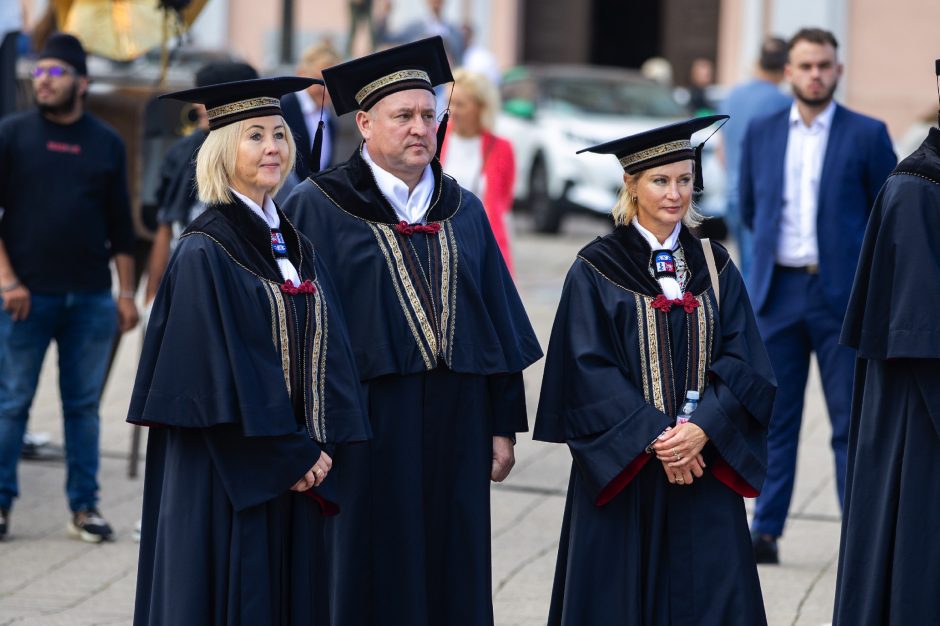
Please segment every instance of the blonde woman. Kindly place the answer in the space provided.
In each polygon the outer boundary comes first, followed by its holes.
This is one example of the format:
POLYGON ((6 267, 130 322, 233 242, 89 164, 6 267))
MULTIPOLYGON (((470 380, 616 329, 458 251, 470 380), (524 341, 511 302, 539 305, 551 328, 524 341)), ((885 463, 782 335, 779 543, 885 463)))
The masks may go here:
POLYGON ((174 93, 170 97, 206 105, 210 129, 196 159, 197 192, 208 208, 184 231, 155 299, 127 421, 150 427, 134 624, 325 624, 327 596, 321 518, 338 510, 326 490, 332 463, 324 445, 367 437, 353 355, 332 287, 308 240, 297 232, 271 200, 293 167, 296 149, 278 106, 280 95, 308 87, 312 79, 282 78, 233 82, 174 93))
POLYGON ((458 68, 454 73, 454 81, 451 94, 449 128, 441 152, 441 161, 444 171, 455 178, 460 185, 481 199, 495 237, 507 265, 512 272, 509 220, 511 216, 515 175, 514 156, 511 144, 505 139, 495 136, 492 131, 499 106, 499 97, 496 88, 484 75, 458 68))
POLYGON ((549 625, 667 626, 681 624, 743 626, 767 624, 743 501, 760 491, 766 466, 766 431, 776 386, 741 278, 723 247, 698 241, 687 228, 696 218, 691 204, 698 171, 698 151, 692 147, 691 136, 727 116, 713 116, 675 124, 587 149, 617 156, 624 169, 624 189, 614 213, 615 231, 583 248, 568 274, 551 337, 534 434, 536 439, 567 444, 573 459, 549 619, 549 625))

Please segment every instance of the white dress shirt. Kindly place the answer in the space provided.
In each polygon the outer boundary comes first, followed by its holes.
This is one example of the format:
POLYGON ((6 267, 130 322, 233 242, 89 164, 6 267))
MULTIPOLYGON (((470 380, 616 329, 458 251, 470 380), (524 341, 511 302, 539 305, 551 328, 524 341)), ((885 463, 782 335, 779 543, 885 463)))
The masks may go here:
MULTIPOLYGON (((660 250, 665 249, 674 252, 678 245, 678 238, 681 228, 681 222, 676 224, 674 229, 664 242, 660 242, 654 234, 639 224, 638 220, 635 216, 631 222, 633 225, 649 244, 652 250, 660 250)), ((673 300, 682 298, 682 289, 677 279, 672 277, 663 277, 657 279, 661 287, 666 298, 673 300)))
POLYGON ((821 173, 830 130, 836 105, 834 101, 809 124, 805 126, 795 102, 791 107, 789 119, 789 129, 785 160, 784 193, 784 204, 780 221, 780 229, 775 260, 781 265, 795 267, 818 264, 817 213, 821 173))
POLYGON ((434 177, 430 166, 426 166, 421 179, 411 194, 406 183, 381 167, 374 162, 369 154, 367 147, 363 143, 361 155, 372 171, 379 189, 391 205, 399 219, 411 224, 423 223, 430 205, 431 198, 434 190, 434 177))
MULTIPOLYGON (((319 122, 321 118, 319 104, 315 102, 306 90, 302 90, 296 93, 297 99, 304 118, 310 140, 310 145, 306 146, 298 146, 298 150, 302 151, 307 156, 312 148, 319 122)), ((329 166, 332 150, 330 134, 324 126, 323 138, 321 146, 320 169, 324 169, 329 166)), ((323 117, 324 124, 326 124, 326 116, 329 114, 324 110, 323 117)))
MULTIPOLYGON (((275 208, 274 202, 269 196, 265 196, 263 209, 256 204, 253 200, 231 188, 233 194, 237 197, 244 203, 272 229, 278 229, 280 225, 279 217, 275 208)), ((297 270, 289 260, 284 258, 277 258, 276 261, 282 277, 286 281, 291 280, 295 286, 299 286, 301 282, 297 270)))
POLYGON ((447 149, 443 166, 445 171, 456 179, 459 185, 472 192, 481 199, 485 192, 485 176, 483 172, 482 135, 470 138, 462 137, 452 132, 447 139, 447 149))

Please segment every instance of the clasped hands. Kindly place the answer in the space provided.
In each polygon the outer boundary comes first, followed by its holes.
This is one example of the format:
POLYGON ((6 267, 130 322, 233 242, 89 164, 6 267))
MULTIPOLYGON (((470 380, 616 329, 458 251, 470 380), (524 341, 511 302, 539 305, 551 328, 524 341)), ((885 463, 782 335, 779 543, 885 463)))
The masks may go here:
POLYGON ((301 492, 306 491, 313 487, 321 485, 326 478, 332 466, 332 459, 327 453, 321 451, 320 456, 315 464, 306 472, 304 476, 295 483, 291 488, 292 491, 301 492))
POLYGON ((662 464, 668 480, 671 484, 688 485, 692 483, 695 478, 702 478, 706 466, 701 452, 708 440, 708 436, 699 426, 691 422, 686 422, 665 431, 651 447, 656 457, 662 464))

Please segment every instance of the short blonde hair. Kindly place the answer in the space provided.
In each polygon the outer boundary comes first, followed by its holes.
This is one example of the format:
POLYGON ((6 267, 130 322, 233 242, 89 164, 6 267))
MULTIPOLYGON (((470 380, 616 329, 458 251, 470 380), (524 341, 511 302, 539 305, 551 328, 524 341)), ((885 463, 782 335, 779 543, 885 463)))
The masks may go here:
MULTIPOLYGON (((615 225, 628 225, 637 215, 638 209, 636 197, 630 193, 627 182, 621 188, 616 204, 612 210, 612 215, 615 225)), ((700 225, 706 218, 697 210, 697 206, 693 199, 683 218, 683 223, 690 228, 700 225)), ((651 168, 632 174, 625 175, 637 182, 642 175, 650 171, 651 168)), ((693 161, 693 174, 695 166, 693 161)))
POLYGON ((454 85, 458 85, 468 93, 472 98, 478 102, 481 108, 481 127, 490 133, 494 127, 496 114, 500 107, 500 99, 499 94, 494 84, 485 75, 458 67, 453 73, 454 85))
MULTIPOLYGON (((199 199, 207 205, 232 203, 233 199, 230 189, 232 185, 232 177, 235 171, 238 148, 242 133, 252 118, 232 123, 212 131, 207 136, 199 150, 196 159, 196 184, 199 199)), ((280 181, 269 193, 272 197, 278 192, 294 167, 296 155, 296 147, 291 133, 283 117, 278 116, 284 128, 285 138, 288 144, 288 161, 282 164, 280 181)))
POLYGON ((329 41, 322 41, 306 48, 300 58, 298 67, 309 69, 316 67, 320 69, 334 65, 340 62, 341 58, 338 52, 329 41))

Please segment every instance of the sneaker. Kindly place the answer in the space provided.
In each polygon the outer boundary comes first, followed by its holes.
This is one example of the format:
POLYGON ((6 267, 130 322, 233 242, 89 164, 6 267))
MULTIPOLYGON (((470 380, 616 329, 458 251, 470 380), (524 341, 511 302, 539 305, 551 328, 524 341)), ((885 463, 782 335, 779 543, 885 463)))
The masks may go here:
POLYGON ((779 558, 777 542, 777 537, 770 535, 756 533, 752 533, 752 544, 756 563, 761 564, 779 564, 779 558))
POLYGON ((0 540, 4 540, 7 535, 9 526, 9 510, 0 508, 0 540))
POLYGON ((110 526, 97 509, 89 509, 80 511, 74 513, 68 525, 68 531, 70 536, 77 538, 90 543, 99 543, 103 541, 111 539, 113 532, 110 526))

